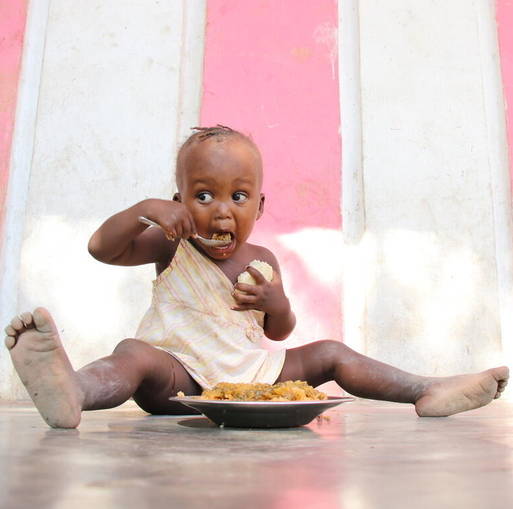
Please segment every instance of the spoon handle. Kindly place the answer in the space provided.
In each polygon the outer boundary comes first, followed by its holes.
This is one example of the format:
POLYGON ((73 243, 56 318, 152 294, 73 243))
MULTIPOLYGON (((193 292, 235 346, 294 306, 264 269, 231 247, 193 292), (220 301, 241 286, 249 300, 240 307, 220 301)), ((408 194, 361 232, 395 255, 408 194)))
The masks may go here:
POLYGON ((161 228, 161 226, 157 223, 143 216, 139 216, 138 219, 139 222, 146 224, 150 226, 153 226, 161 228))
POLYGON ((149 219, 144 216, 138 216, 138 221, 144 224, 151 226, 157 227, 162 229, 169 240, 174 241, 175 239, 174 237, 169 235, 163 230, 162 226, 155 222, 149 219))
MULTIPOLYGON (((192 237, 197 239, 201 242, 206 245, 213 246, 222 246, 227 244, 228 242, 222 240, 208 239, 204 238, 197 234, 192 237)), ((163 229, 161 225, 149 219, 144 216, 139 216, 138 218, 139 222, 152 226, 157 227, 163 229)), ((169 237, 165 231, 167 239, 174 241, 175 239, 174 237, 170 236, 169 237)))

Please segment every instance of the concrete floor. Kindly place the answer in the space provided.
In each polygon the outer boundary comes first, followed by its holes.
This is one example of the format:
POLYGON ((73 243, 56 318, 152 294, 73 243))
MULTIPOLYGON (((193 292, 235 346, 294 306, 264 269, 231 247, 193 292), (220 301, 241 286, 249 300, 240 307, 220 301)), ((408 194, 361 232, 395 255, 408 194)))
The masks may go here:
POLYGON ((485 408, 448 418, 417 418, 411 406, 358 400, 327 412, 330 420, 316 421, 303 428, 272 430, 219 429, 201 416, 171 417, 149 417, 130 403, 118 409, 85 413, 79 430, 50 430, 30 404, 0 405, 0 508, 50 507, 59 509, 104 508, 254 508, 285 509, 298 508, 395 509, 452 508, 504 509, 513 507, 513 401, 497 401, 485 408))

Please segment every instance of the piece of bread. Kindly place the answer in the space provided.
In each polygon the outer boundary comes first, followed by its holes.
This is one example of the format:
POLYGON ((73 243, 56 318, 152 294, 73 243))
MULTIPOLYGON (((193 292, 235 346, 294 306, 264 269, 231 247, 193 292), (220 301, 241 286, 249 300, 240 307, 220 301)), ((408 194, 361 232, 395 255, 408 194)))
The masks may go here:
MULTIPOLYGON (((272 281, 273 277, 273 270, 271 266, 267 262, 259 260, 252 260, 249 265, 253 267, 259 271, 264 277, 268 281, 272 281)), ((238 277, 237 281, 240 283, 255 285, 256 282, 252 275, 247 271, 243 271, 238 277)))

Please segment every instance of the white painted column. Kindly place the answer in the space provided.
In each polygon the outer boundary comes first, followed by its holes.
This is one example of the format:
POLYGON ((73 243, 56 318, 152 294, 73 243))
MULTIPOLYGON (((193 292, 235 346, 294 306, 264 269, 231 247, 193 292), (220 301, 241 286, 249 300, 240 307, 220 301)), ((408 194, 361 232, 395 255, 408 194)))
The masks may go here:
POLYGON ((366 278, 364 271, 362 241, 365 230, 365 202, 363 180, 361 94, 360 63, 360 37, 359 0, 342 0, 338 4, 339 20, 339 77, 342 153, 341 169, 342 173, 342 186, 341 201, 344 246, 343 251, 343 294, 342 309, 344 329, 343 334, 345 343, 352 348, 363 353, 366 349, 366 340, 363 326, 365 310, 366 295, 364 282, 366 278))
MULTIPOLYGON (((40 75, 33 64, 35 77, 31 84, 40 94, 20 94, 21 109, 37 110, 33 150, 16 142, 25 166, 12 172, 14 180, 21 179, 26 193, 10 192, 9 199, 17 211, 16 220, 9 222, 7 235, 15 238, 8 256, 10 287, 13 293, 8 315, 43 304, 53 313, 73 365, 77 367, 109 353, 122 338, 133 336, 138 322, 149 304, 154 268, 149 266, 129 268, 106 266, 92 259, 87 252, 87 242, 94 230, 110 215, 148 197, 170 198, 174 190, 174 168, 177 146, 190 127, 198 122, 202 63, 205 2, 174 1, 146 2, 119 0, 113 2, 53 0, 49 2, 32 2, 32 12, 38 3, 39 18, 43 6, 49 7, 43 63, 40 75)), ((4 377, 0 387, 0 398, 26 397, 12 370, 5 351, 1 354, 4 377)), ((24 67, 31 58, 41 62, 41 53, 28 47, 24 67)), ((26 128, 25 121, 18 116, 18 129, 26 128)), ((41 26, 37 35, 44 35, 45 26, 41 26)))
MULTIPOLYGON (((3 240, 3 248, 0 253, 0 323, 3 329, 14 315, 19 312, 20 263, 25 225, 25 219, 32 161, 40 87, 40 83, 50 0, 37 0, 29 3, 24 41, 23 56, 17 99, 16 118, 11 151, 10 172, 6 205, 5 222, 5 236, 3 240)), ((2 344, 0 348, 0 398, 12 397, 11 387, 16 383, 9 354, 2 344)))
POLYGON ((510 365, 513 361, 513 235, 512 202, 505 115, 505 104, 499 59, 495 5, 495 0, 482 0, 475 3, 482 67, 483 97, 486 121, 494 226, 495 247, 497 270, 498 294, 501 340, 503 362, 510 365))
POLYGON ((420 0, 413 2, 406 0, 361 0, 359 4, 363 135, 363 156, 366 230, 362 241, 366 255, 362 259, 370 285, 366 287, 365 318, 362 325, 366 338, 368 354, 407 369, 428 374, 443 374, 480 369, 503 362, 501 334, 510 289, 503 290, 509 271, 507 259, 511 260, 511 249, 505 238, 510 235, 503 165, 504 144, 503 123, 496 121, 502 112, 500 100, 490 98, 497 90, 497 65, 488 61, 495 44, 483 31, 486 24, 491 31, 494 22, 487 0, 420 0), (498 243, 503 254, 497 258, 498 243))
POLYGON ((178 114, 177 138, 175 148, 179 148, 192 132, 191 128, 197 126, 199 119, 199 110, 201 103, 203 88, 204 37, 206 18, 206 0, 196 0, 192 2, 186 0, 182 0, 183 4, 182 24, 183 30, 180 60, 180 70, 178 96, 179 109, 178 114))

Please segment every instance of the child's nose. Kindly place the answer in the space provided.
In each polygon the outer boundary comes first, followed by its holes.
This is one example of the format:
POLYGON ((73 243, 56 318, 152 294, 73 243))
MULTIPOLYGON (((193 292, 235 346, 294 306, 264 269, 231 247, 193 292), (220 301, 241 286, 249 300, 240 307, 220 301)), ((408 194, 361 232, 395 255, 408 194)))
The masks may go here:
POLYGON ((228 204, 224 202, 220 201, 216 209, 215 214, 215 219, 218 220, 229 218, 233 217, 232 216, 231 210, 228 204))

